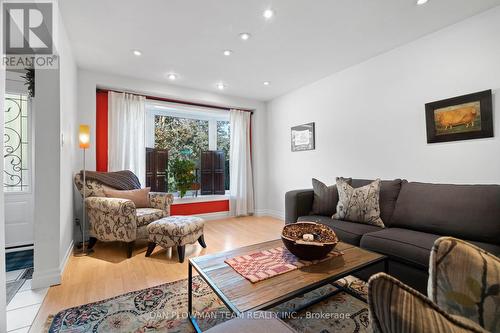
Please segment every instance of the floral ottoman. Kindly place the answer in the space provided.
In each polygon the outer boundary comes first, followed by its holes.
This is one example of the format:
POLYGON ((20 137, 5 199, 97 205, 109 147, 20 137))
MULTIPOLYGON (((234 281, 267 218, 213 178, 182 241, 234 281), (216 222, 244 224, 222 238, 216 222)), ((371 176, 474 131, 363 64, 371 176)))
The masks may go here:
POLYGON ((190 216, 169 216, 153 222, 147 226, 147 230, 149 242, 146 257, 150 256, 157 244, 158 245, 164 248, 168 248, 176 246, 178 251, 179 262, 183 263, 185 255, 185 245, 195 243, 197 240, 203 248, 206 248, 203 232, 204 225, 204 221, 202 218, 190 216))

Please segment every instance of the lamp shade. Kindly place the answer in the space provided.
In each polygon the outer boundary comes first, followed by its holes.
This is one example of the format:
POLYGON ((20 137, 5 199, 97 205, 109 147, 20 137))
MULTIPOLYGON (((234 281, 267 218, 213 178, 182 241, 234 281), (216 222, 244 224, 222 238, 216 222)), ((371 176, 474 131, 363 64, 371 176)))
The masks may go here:
POLYGON ((80 125, 79 130, 79 146, 84 149, 89 148, 90 144, 90 127, 87 125, 80 125))

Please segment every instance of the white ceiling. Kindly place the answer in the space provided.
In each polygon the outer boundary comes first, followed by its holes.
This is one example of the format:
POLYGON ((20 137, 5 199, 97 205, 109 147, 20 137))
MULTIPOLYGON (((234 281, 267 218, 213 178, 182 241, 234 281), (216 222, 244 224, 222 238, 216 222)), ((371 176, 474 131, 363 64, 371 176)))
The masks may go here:
POLYGON ((417 6, 415 0, 61 0, 60 4, 64 22, 80 67, 144 79, 172 83, 166 77, 166 73, 175 72, 180 76, 174 84, 203 90, 218 91, 215 84, 221 81, 227 84, 224 94, 267 100, 346 68, 499 4, 500 0, 430 0, 425 6, 417 6), (263 17, 261 12, 270 7, 276 11, 275 17, 268 22, 263 17), (253 38, 243 42, 237 35, 242 32, 250 32, 253 38), (233 56, 226 57, 221 54, 224 49, 234 50, 233 56), (144 54, 139 58, 132 54, 131 49, 139 49, 144 54), (271 81, 271 86, 264 86, 262 81, 271 81))

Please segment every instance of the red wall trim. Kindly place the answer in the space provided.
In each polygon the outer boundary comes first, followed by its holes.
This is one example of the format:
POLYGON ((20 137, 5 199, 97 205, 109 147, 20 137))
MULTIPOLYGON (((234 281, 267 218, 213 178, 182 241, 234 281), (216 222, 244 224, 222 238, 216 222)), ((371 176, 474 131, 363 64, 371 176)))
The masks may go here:
POLYGON ((229 200, 221 200, 219 201, 197 202, 192 203, 180 204, 175 204, 171 206, 171 215, 185 215, 202 214, 220 212, 224 212, 229 211, 229 200))
POLYGON ((96 171, 104 172, 108 171, 108 93, 98 91, 96 94, 96 171))

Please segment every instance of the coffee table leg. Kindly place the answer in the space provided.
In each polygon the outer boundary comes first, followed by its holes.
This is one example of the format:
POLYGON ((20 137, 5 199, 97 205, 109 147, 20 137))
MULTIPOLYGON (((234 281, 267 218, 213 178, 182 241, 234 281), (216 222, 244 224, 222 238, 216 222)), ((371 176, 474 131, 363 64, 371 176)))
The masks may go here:
POLYGON ((192 291, 192 266, 190 260, 188 263, 188 317, 196 333, 202 333, 201 329, 200 329, 195 316, 193 313, 193 309, 192 302, 193 298, 192 291))

